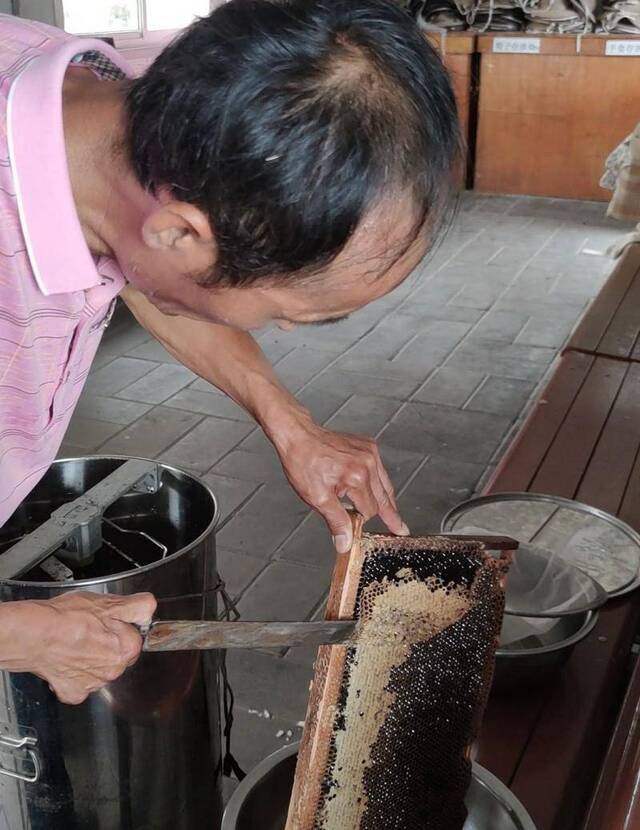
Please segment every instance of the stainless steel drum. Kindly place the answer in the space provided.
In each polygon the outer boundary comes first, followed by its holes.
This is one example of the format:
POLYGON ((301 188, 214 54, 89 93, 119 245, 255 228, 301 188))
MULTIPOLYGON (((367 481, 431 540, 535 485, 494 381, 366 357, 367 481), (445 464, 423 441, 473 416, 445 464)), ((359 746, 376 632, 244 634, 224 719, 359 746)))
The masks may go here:
MULTIPOLYGON (((17 830, 214 830, 221 825, 220 739, 216 652, 147 653, 124 675, 77 707, 60 704, 44 682, 33 675, 0 673, 0 827, 17 830)), ((215 564, 216 501, 211 491, 200 481, 177 469, 157 464, 157 487, 138 488, 121 496, 103 513, 100 547, 88 557, 76 557, 66 548, 18 578, 0 581, 0 600, 45 599, 73 590, 123 594, 149 590, 159 599, 157 618, 216 618, 218 580, 215 564)), ((0 532, 0 555, 49 519, 52 511, 80 496, 123 465, 126 459, 107 456, 57 461, 0 532)))
MULTIPOLYGON (((284 830, 295 769, 298 745, 292 744, 272 754, 254 768, 238 787, 228 804, 223 817, 222 830, 284 830)), ((463 830, 536 830, 535 826, 522 805, 510 791, 496 777, 474 762, 472 782, 467 794, 466 803, 469 815, 463 830)))

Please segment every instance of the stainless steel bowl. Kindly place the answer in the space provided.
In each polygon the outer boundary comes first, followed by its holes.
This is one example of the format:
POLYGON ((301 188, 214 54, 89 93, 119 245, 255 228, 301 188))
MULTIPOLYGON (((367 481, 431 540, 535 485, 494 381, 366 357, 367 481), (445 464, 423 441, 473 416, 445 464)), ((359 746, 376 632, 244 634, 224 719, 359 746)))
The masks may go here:
MULTIPOLYGON (((254 768, 238 787, 228 804, 223 817, 221 830, 284 830, 295 769, 298 745, 293 744, 279 750, 268 757, 254 768)), ((523 806, 502 782, 482 767, 474 763, 472 783, 467 794, 466 803, 469 814, 463 830, 537 830, 523 806)))
POLYGON ((598 612, 588 611, 579 614, 557 618, 552 628, 544 633, 506 646, 500 646, 496 653, 496 663, 494 679, 494 688, 498 691, 508 691, 524 684, 529 685, 547 680, 568 658, 576 644, 588 636, 596 625, 598 612))

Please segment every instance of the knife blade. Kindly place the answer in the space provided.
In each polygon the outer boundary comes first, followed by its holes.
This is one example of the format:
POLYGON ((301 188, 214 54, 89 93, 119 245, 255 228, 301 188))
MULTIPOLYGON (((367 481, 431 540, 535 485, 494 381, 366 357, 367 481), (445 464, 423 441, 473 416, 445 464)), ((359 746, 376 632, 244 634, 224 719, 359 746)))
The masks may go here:
POLYGON ((143 651, 149 652, 264 647, 290 647, 297 646, 348 643, 354 636, 358 621, 353 620, 302 622, 236 622, 187 620, 181 621, 153 621, 148 628, 141 630, 144 637, 143 651))

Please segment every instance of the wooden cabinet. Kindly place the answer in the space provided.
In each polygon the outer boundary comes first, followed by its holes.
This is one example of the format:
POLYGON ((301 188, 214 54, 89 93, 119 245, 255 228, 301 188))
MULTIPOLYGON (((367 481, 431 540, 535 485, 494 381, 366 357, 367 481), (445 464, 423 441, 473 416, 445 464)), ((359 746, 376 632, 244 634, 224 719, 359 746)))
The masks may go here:
MULTIPOLYGON (((428 39, 439 52, 450 75, 457 103, 462 133, 466 145, 470 145, 470 115, 473 79, 473 57, 476 50, 476 34, 469 32, 452 32, 441 34, 429 34, 428 39)), ((465 188, 467 177, 467 153, 457 173, 457 181, 460 188, 465 188)))
POLYGON ((609 200, 610 193, 598 187, 608 153, 640 122, 640 57, 607 55, 607 42, 636 42, 640 40, 625 36, 571 35, 549 35, 539 38, 540 54, 497 53, 494 49, 495 35, 479 35, 478 50, 481 54, 474 188, 482 192, 523 194, 582 199, 609 200))

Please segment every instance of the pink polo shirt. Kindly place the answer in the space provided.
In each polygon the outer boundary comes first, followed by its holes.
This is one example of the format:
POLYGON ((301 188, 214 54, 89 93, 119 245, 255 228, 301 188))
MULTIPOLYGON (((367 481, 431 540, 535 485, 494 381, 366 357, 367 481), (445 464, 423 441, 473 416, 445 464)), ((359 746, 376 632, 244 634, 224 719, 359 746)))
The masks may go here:
POLYGON ((0 527, 40 479, 57 454, 117 295, 126 283, 115 260, 94 258, 87 247, 73 201, 66 160, 62 116, 62 82, 69 63, 88 52, 99 53, 129 76, 131 72, 118 53, 102 41, 74 38, 58 29, 0 14, 0 527))

